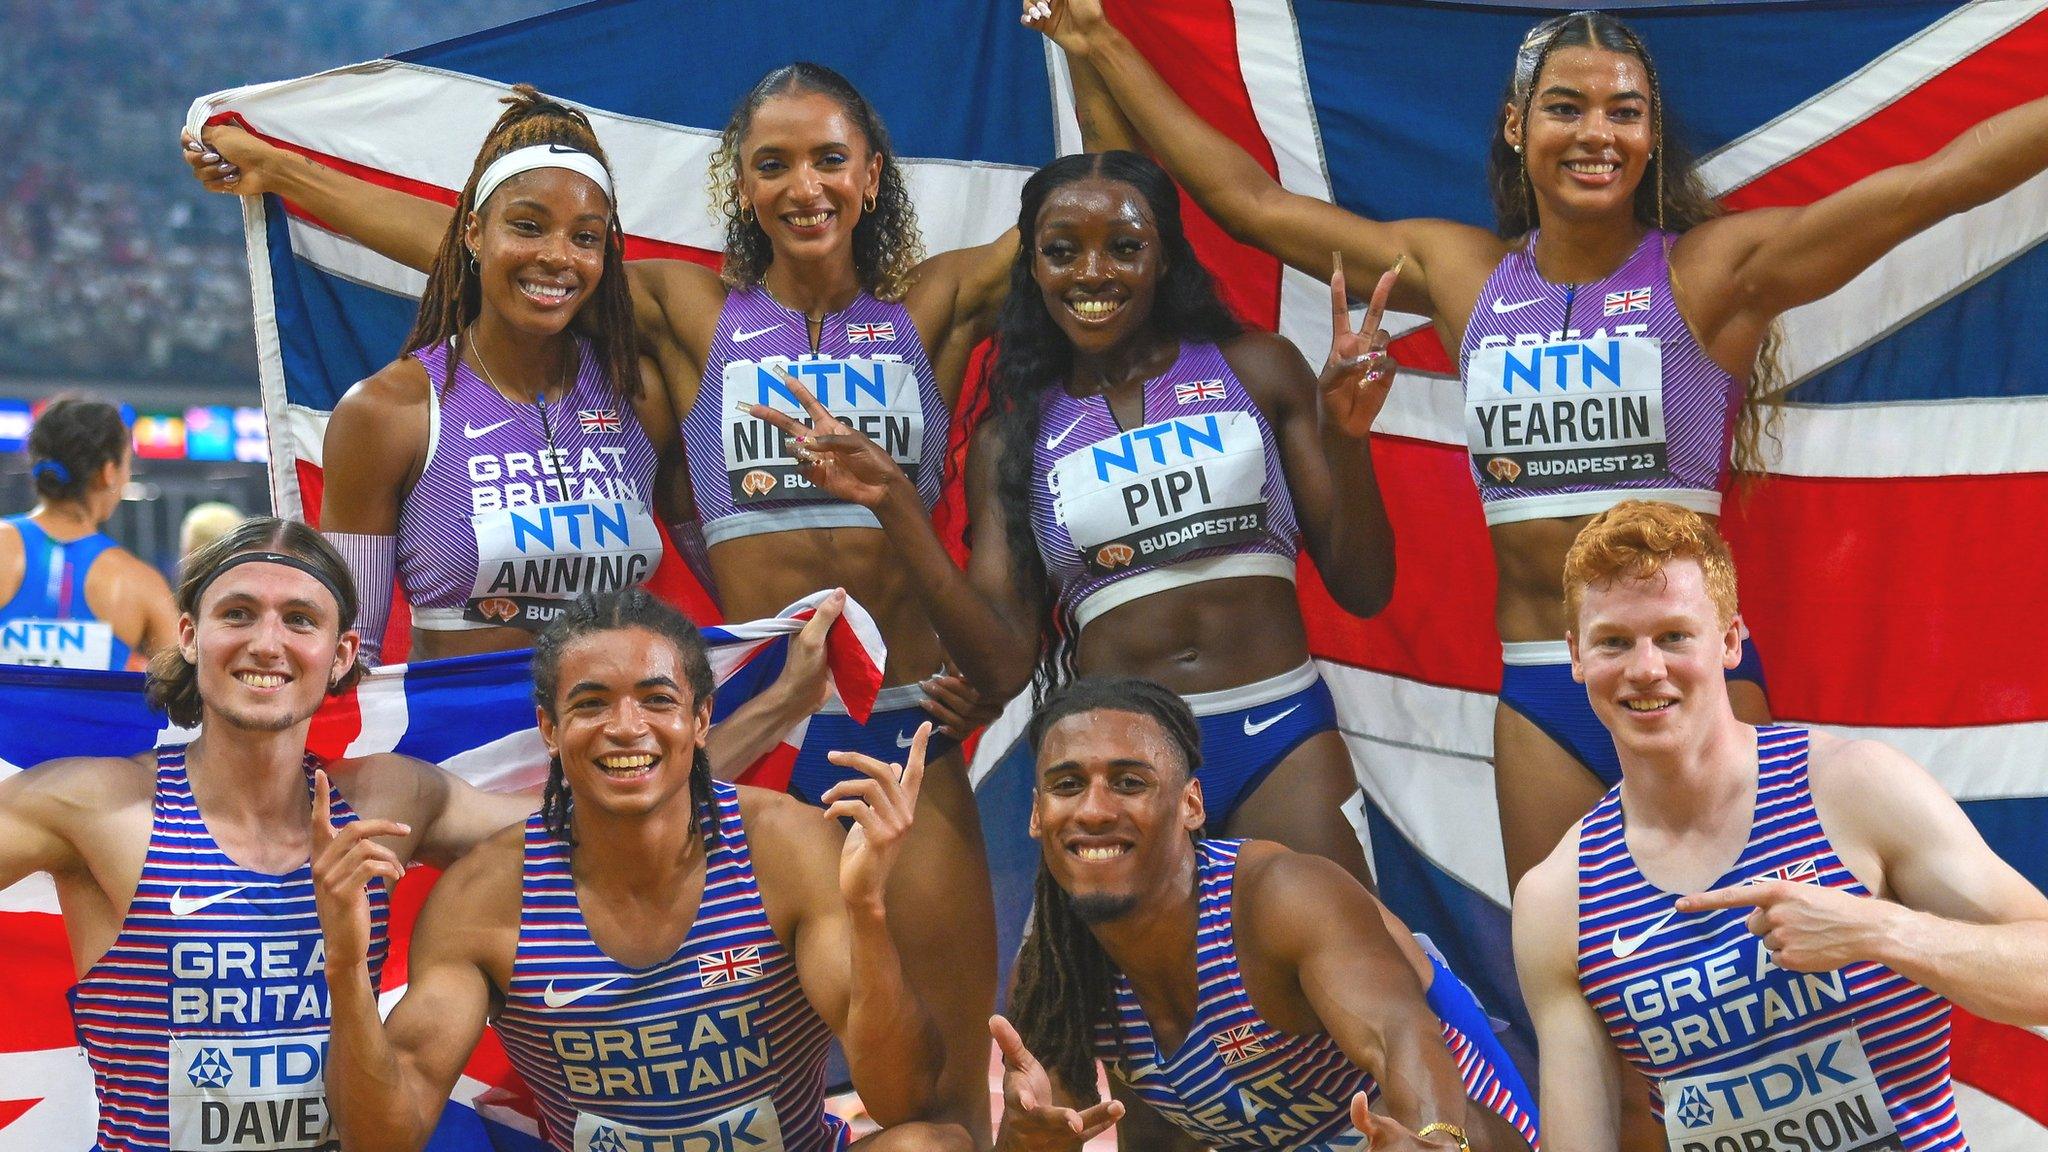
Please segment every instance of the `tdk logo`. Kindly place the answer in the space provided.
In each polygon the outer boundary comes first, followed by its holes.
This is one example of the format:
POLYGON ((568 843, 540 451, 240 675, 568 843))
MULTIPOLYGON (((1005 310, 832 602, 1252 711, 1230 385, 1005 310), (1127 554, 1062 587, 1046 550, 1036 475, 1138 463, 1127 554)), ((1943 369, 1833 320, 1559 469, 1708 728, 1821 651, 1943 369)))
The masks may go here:
POLYGON ((1604 342, 1604 356, 1600 343, 1562 343, 1536 346, 1525 349, 1505 348, 1501 384, 1502 393, 1511 394, 1517 381, 1527 384, 1532 392, 1544 388, 1546 373, 1555 389, 1563 390, 1576 383, 1591 390, 1596 384, 1596 375, 1615 387, 1622 387, 1620 341, 1611 339, 1604 342))
POLYGON ((226 1088, 232 1083, 232 1071, 221 1049, 209 1047, 199 1050, 188 1069, 188 1077, 194 1085, 211 1088, 226 1088))
POLYGON ((1136 474, 1146 465, 1163 465, 1175 458, 1194 459, 1196 446, 1206 447, 1216 454, 1224 451, 1223 437, 1216 415, 1197 418, 1170 420, 1125 433, 1112 441, 1091 446, 1091 458, 1099 480, 1108 481, 1112 470, 1136 474))
POLYGON ((1744 1108, 1755 1111, 1776 1110, 1808 1096, 1819 1096, 1831 1086, 1856 1085, 1857 1077, 1837 1066, 1836 1060, 1841 1051, 1842 1041, 1836 1038, 1819 1053, 1799 1052, 1792 1061, 1751 1067, 1738 1076, 1705 1082, 1707 1090, 1719 1096, 1734 1118, 1743 1119, 1751 1113, 1744 1108))
POLYGON ((1687 1086, 1681 1094, 1673 1113, 1687 1128, 1705 1127, 1713 1122, 1716 1111, 1698 1086, 1687 1086))

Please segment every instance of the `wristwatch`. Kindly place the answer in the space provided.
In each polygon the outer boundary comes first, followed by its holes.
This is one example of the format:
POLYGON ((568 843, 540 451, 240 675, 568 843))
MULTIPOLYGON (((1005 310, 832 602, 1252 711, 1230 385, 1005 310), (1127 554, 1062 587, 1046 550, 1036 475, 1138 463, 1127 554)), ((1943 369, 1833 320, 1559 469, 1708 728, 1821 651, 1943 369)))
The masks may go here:
POLYGON ((1417 1138, 1421 1139, 1437 1133, 1447 1133, 1456 1140, 1459 1152, 1472 1152, 1468 1139, 1462 1128, 1451 1123, 1438 1121, 1425 1125, 1417 1134, 1417 1138))

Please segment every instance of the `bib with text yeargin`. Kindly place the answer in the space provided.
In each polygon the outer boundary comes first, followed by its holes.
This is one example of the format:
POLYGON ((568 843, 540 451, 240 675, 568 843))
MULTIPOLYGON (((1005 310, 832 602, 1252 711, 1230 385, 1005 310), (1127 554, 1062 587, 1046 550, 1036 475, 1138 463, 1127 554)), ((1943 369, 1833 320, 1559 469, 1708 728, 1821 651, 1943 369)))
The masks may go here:
POLYGON ((1660 1082, 1669 1152, 1899 1152, 1904 1149, 1857 1031, 1852 1025, 1794 1048, 1773 1052, 1738 1068, 1691 1076, 1667 1078, 1660 1082))
POLYGON ((1538 490, 1584 483, 1668 479, 1668 449, 1665 429, 1662 349, 1660 339, 1617 330, 1584 338, 1485 344, 1471 352, 1466 369, 1466 430, 1468 446, 1483 487, 1538 490))
POLYGON ((787 433, 741 409, 741 404, 756 404, 788 414, 807 424, 809 418, 783 378, 784 371, 799 380, 831 414, 876 442, 916 485, 924 465, 925 415, 917 377, 910 364, 897 355, 842 358, 819 356, 779 357, 729 361, 724 368, 723 452, 731 498, 737 507, 772 501, 833 500, 803 477, 787 433))
POLYGON ((1267 527, 1268 509, 1263 493, 1267 464, 1265 447, 1255 415, 1241 410, 1162 420, 1064 454, 1055 461, 1048 478, 1056 513, 1090 575, 1101 576, 1133 563, 1162 564, 1196 550, 1258 541, 1267 527))
POLYGON ((324 1030, 274 1035, 171 1036, 168 1044, 169 1152, 332 1152, 339 1149, 323 1088, 329 1038, 324 1030))
POLYGON ((477 512, 471 518, 478 556, 477 573, 463 611, 464 620, 539 631, 565 611, 569 602, 587 590, 609 591, 644 582, 659 563, 663 547, 659 530, 644 504, 637 500, 585 500, 542 503, 477 512))

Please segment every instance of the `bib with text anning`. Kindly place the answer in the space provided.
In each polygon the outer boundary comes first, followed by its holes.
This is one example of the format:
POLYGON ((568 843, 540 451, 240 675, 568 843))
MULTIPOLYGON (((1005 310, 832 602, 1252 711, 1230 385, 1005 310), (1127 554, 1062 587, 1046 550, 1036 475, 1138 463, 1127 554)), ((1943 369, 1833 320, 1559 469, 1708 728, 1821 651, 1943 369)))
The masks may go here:
POLYGON ((662 551, 661 535, 644 504, 635 500, 593 500, 544 503, 479 512, 471 516, 478 557, 477 574, 463 612, 464 620, 539 631, 566 610, 568 603, 585 590, 613 590, 644 582, 659 563, 662 551))

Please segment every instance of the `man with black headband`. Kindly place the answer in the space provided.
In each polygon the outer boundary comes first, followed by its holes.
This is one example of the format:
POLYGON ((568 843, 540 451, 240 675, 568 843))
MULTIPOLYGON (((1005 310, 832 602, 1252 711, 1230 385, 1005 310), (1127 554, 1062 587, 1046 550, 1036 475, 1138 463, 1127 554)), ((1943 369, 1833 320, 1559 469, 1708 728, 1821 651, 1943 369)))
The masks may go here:
MULTIPOLYGON (((0 782, 0 890, 36 871, 54 876, 80 981, 72 1005, 100 1100, 99 1150, 265 1149, 298 1152, 337 1148, 324 1089, 329 1016, 326 964, 313 893, 311 814, 327 810, 339 840, 385 845, 398 860, 446 866, 492 833, 535 810, 534 794, 486 795, 430 764, 391 754, 336 761, 317 770, 306 748, 311 719, 325 699, 358 678, 355 590, 342 560, 314 530, 296 522, 256 517, 190 557, 178 586, 178 643, 156 654, 149 671, 150 702, 199 734, 184 747, 162 747, 125 758, 81 757, 53 762, 0 782)), ((370 892, 373 973, 385 955, 388 888, 378 883, 370 892)))

